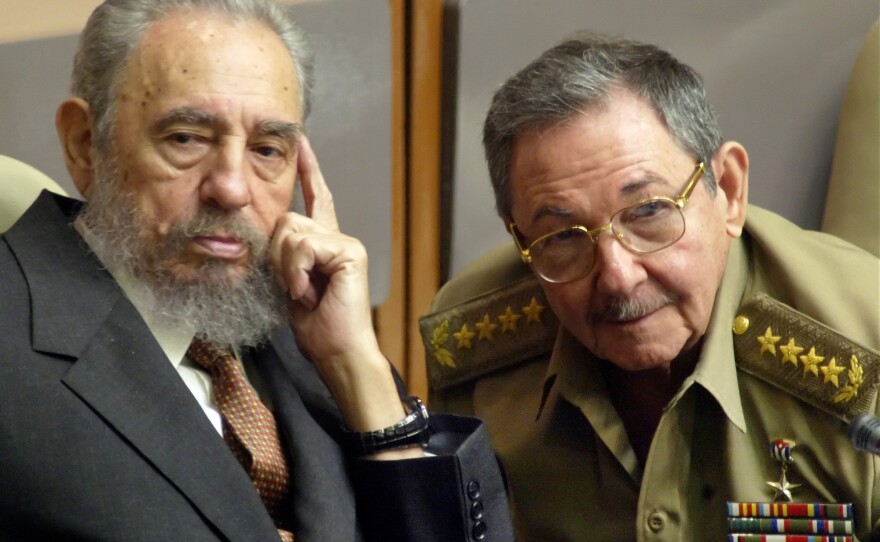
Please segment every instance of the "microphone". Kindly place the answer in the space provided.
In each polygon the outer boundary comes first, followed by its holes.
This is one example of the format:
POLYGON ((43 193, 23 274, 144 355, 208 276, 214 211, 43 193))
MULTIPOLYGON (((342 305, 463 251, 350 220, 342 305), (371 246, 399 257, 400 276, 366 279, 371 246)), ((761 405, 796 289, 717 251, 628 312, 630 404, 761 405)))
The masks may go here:
POLYGON ((856 448, 876 455, 880 455, 880 419, 869 414, 863 413, 856 416, 850 424, 847 431, 847 436, 850 441, 856 448))

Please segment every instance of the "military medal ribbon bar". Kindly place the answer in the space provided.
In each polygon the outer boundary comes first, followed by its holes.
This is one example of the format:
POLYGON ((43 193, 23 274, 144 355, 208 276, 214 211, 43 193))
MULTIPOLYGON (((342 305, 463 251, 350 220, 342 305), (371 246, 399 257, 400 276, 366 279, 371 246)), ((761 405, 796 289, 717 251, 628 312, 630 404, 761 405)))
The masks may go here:
POLYGON ((776 534, 729 534, 727 538, 728 542, 853 542, 853 536, 814 535, 776 534))
POLYGON ((728 518, 729 533, 764 533, 775 534, 779 533, 800 534, 853 534, 852 520, 807 519, 803 518, 796 519, 782 518, 728 518))
POLYGON ((799 518, 852 519, 852 505, 848 503, 839 504, 829 503, 785 503, 739 502, 727 502, 727 512, 729 517, 799 518))

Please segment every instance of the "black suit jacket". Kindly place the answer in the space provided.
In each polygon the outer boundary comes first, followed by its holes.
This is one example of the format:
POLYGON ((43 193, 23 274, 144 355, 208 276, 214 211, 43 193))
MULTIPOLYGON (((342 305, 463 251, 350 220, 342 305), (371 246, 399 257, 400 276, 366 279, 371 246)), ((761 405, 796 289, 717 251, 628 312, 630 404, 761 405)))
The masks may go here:
MULTIPOLYGON (((160 348, 134 307, 70 225, 78 206, 76 201, 44 193, 0 242, 0 540, 277 541, 276 529, 248 478, 160 348)), ((475 420, 441 415, 432 417, 437 432, 430 443, 437 457, 392 462, 352 459, 340 448, 340 412, 311 364, 299 353, 289 329, 274 337, 271 345, 251 353, 269 388, 291 471, 291 491, 283 511, 299 542, 326 542, 368 540, 442 541, 469 540, 485 529, 486 541, 513 539, 500 475, 483 426, 475 420)))

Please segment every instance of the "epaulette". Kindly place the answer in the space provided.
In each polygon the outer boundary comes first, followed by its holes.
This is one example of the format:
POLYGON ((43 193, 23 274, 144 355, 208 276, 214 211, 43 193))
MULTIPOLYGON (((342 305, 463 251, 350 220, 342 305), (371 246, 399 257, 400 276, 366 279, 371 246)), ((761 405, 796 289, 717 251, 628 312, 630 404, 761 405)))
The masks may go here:
POLYGON ((535 277, 529 277, 419 319, 420 329, 427 356, 428 379, 432 391, 439 391, 518 363, 551 350, 558 326, 558 319, 548 307, 542 290, 535 277))
POLYGON ((733 322, 734 346, 738 366, 743 370, 822 410, 847 421, 860 412, 867 412, 874 403, 880 384, 880 357, 878 353, 853 342, 839 333, 790 307, 763 294, 758 294, 741 305, 733 322))

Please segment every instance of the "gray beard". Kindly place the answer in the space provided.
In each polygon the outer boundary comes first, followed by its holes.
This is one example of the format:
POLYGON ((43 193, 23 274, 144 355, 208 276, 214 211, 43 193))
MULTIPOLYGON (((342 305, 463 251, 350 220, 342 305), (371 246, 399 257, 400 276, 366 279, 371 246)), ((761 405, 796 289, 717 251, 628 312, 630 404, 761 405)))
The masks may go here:
POLYGON ((147 231, 145 219, 136 207, 133 195, 119 189, 115 161, 103 159, 96 164, 95 181, 93 191, 78 218, 92 234, 95 254, 110 269, 128 273, 144 286, 152 296, 155 316, 172 326, 194 330, 197 336, 212 343, 237 347, 257 346, 267 342, 270 332, 288 319, 283 293, 277 284, 267 258, 268 240, 241 215, 203 207, 197 216, 174 226, 160 247, 149 244, 143 232, 147 231), (246 269, 233 269, 233 264, 222 260, 208 260, 190 273, 195 279, 187 280, 170 273, 167 263, 189 244, 193 236, 222 230, 235 235, 249 245, 252 257, 246 269))

